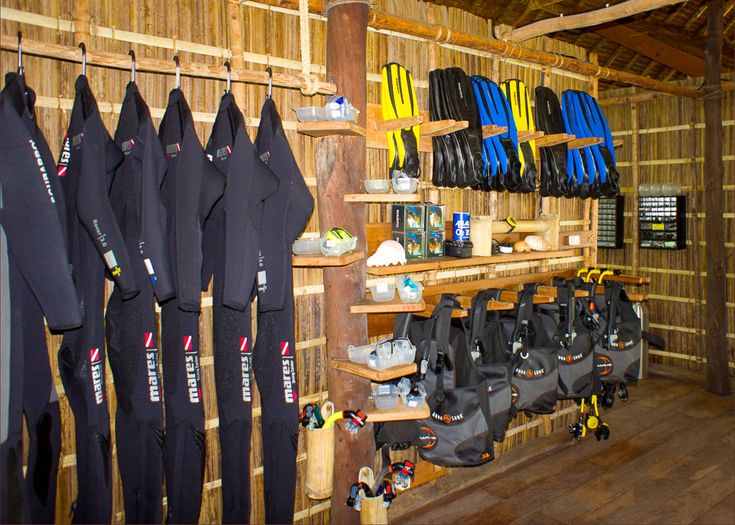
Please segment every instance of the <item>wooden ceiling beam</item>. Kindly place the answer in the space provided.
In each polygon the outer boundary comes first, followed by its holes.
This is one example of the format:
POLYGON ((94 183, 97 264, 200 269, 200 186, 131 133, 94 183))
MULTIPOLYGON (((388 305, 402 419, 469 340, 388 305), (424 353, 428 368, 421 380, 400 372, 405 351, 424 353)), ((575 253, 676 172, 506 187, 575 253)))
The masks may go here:
MULTIPOLYGON (((427 41, 464 47, 493 54, 502 58, 510 58, 588 76, 626 84, 631 84, 646 89, 675 94, 679 96, 696 98, 702 96, 698 90, 669 83, 664 83, 642 76, 593 64, 574 58, 552 53, 525 48, 513 43, 453 30, 438 24, 398 16, 375 9, 370 9, 368 25, 377 30, 387 30, 419 38, 427 41)), ((254 0, 258 3, 298 10, 299 3, 295 0, 254 0)), ((323 13, 323 2, 319 0, 309 0, 309 12, 316 13, 323 13)))
MULTIPOLYGON (((664 24, 648 20, 636 21, 624 25, 634 30, 648 35, 662 42, 703 60, 705 55, 703 41, 697 41, 688 34, 683 34, 675 29, 664 24)), ((723 66, 729 69, 735 69, 735 58, 730 55, 723 55, 723 66)))
POLYGON ((620 19, 639 13, 659 8, 664 6, 681 3, 686 0, 628 0, 619 4, 597 10, 564 17, 545 19, 522 27, 504 31, 500 29, 496 35, 499 39, 519 42, 547 34, 573 29, 594 26, 620 19))
POLYGON ((700 77, 704 75, 704 60, 635 30, 625 25, 595 29, 596 33, 612 41, 631 49, 640 54, 678 71, 693 77, 700 77))

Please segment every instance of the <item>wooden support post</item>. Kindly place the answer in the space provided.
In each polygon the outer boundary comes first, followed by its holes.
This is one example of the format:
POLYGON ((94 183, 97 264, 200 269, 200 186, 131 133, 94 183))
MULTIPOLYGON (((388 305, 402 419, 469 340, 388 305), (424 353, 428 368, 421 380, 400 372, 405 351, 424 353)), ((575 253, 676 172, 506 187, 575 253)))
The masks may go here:
POLYGON ((725 272, 727 253, 725 246, 725 233, 723 216, 724 206, 724 197, 722 189, 724 178, 721 75, 721 60, 723 37, 723 0, 711 0, 708 4, 707 38, 706 42, 704 94, 705 133, 704 169, 706 174, 705 181, 705 197, 707 216, 705 228, 707 275, 706 322, 707 371, 706 378, 706 390, 717 394, 726 395, 730 394, 730 386, 728 365, 726 296, 727 288, 725 272))
MULTIPOLYGON (((243 55, 244 48, 243 35, 242 5, 235 3, 226 3, 228 31, 228 41, 227 43, 232 55, 230 59, 231 67, 237 69, 244 68, 243 55)), ((247 91, 246 86, 242 83, 232 83, 231 90, 236 102, 243 113, 247 117, 247 91)))
MULTIPOLYGON (((359 193, 366 174, 366 145, 364 137, 349 137, 319 138, 316 147, 316 169, 319 224, 322 230, 336 226, 344 227, 358 237, 358 249, 366 250, 365 220, 366 212, 364 204, 345 203, 342 196, 347 193, 359 193)), ((347 96, 360 111, 358 124, 364 127, 366 120, 366 45, 369 4, 368 0, 356 0, 349 2, 338 0, 333 7, 327 2, 327 39, 326 50, 327 76, 336 83, 340 94, 347 96)), ((349 305, 364 301, 365 281, 365 263, 361 261, 344 267, 324 268, 324 301, 328 360, 348 358, 347 347, 351 344, 363 344, 367 342, 367 320, 365 314, 350 314, 349 305)), ((357 524, 359 515, 342 502, 352 483, 356 481, 360 467, 373 465, 375 448, 371 424, 354 435, 345 430, 342 424, 338 422, 335 443, 334 486, 334 504, 331 508, 331 522, 342 524, 357 524)), ((363 408, 369 393, 369 380, 330 367, 328 373, 328 390, 337 410, 363 408)))
POLYGON ((639 256, 639 219, 637 210, 638 206, 640 175, 639 142, 639 130, 638 103, 631 103, 631 121, 632 125, 631 144, 631 178, 633 206, 633 214, 631 222, 632 226, 632 250, 631 261, 632 273, 637 275, 640 267, 639 256))
MULTIPOLYGON (((585 228, 591 232, 589 237, 590 247, 584 249, 584 264, 588 267, 597 265, 597 258, 598 250, 597 246, 598 216, 598 199, 584 199, 582 215, 583 220, 589 220, 589 225, 585 228)), ((599 82, 597 76, 590 76, 588 84, 588 91, 593 97, 598 98, 598 86, 599 82)), ((598 61, 596 53, 589 53, 589 62, 596 65, 598 61)))

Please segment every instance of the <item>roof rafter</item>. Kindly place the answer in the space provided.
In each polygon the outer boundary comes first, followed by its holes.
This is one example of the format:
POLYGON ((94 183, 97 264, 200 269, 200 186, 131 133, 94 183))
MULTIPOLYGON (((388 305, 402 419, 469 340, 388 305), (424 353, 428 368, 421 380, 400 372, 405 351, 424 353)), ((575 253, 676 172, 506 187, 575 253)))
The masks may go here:
POLYGON ((610 27, 598 28, 595 32, 614 42, 629 48, 642 55, 668 66, 677 71, 693 77, 704 76, 704 60, 631 28, 623 24, 610 27))

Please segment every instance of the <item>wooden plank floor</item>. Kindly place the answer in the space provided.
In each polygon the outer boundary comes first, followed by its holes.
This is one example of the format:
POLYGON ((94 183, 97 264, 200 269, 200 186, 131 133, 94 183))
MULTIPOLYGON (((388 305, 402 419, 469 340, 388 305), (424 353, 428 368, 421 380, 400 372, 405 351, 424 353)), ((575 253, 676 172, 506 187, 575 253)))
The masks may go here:
MULTIPOLYGON (((417 488, 411 496, 427 503, 417 506, 409 513, 394 517, 393 523, 450 523, 454 525, 493 524, 579 524, 596 523, 623 524, 735 524, 735 402, 732 397, 720 397, 704 392, 702 386, 666 378, 656 377, 644 381, 631 390, 628 404, 617 401, 613 409, 602 416, 611 425, 612 431, 609 441, 597 442, 593 436, 575 444, 559 432, 547 439, 559 440, 560 445, 494 476, 492 464, 483 467, 487 477, 452 493, 452 480, 463 473, 458 470, 431 485, 417 488)), ((524 454, 523 446, 507 454, 524 454)), ((471 475, 472 469, 461 469, 471 475)))

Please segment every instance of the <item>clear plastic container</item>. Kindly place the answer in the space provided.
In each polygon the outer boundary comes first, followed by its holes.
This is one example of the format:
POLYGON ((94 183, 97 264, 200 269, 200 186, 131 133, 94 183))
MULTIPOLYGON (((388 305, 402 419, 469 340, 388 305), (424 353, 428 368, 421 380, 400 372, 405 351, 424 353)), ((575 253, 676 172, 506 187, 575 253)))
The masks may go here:
POLYGON ((367 366, 372 369, 377 370, 384 370, 396 366, 407 364, 414 362, 416 351, 415 347, 407 338, 396 338, 383 340, 376 344, 374 351, 370 352, 367 358, 367 366))
POLYGON ((412 194, 416 192, 418 187, 418 180, 413 178, 407 177, 394 177, 392 180, 392 187, 394 192, 398 194, 412 194))
POLYGON ((373 383, 371 386, 372 396, 374 400, 376 408, 381 409, 391 409, 397 406, 399 396, 397 387, 395 384, 387 383, 377 384, 373 383))
POLYGON ((341 121, 356 122, 358 117, 358 110, 355 108, 350 106, 346 106, 342 106, 329 108, 325 108, 326 119, 332 121, 341 121))
POLYGON ((375 349, 375 344, 369 344, 365 345, 358 346, 350 345, 348 347, 348 357, 350 361, 360 364, 366 364, 368 359, 369 354, 375 349))
POLYGON ((394 283, 388 282, 381 282, 376 284, 369 287, 372 299, 375 302, 385 302, 392 301, 395 296, 395 287, 394 283))
POLYGON ((309 106, 307 107, 295 108, 297 119, 301 122, 308 122, 323 121, 327 120, 325 109, 323 107, 315 106, 309 106))
POLYGON ((397 386, 399 391, 399 393, 404 405, 409 408, 417 408, 422 405, 426 397, 426 391, 424 385, 421 383, 416 383, 414 387, 411 380, 404 377, 399 381, 397 386))
POLYGON ((386 193, 389 191, 391 184, 390 180, 386 179, 379 179, 377 180, 365 180, 364 183, 367 193, 386 193))
POLYGON ((316 238, 314 239, 297 239, 292 245, 292 250, 293 254, 298 255, 306 255, 319 254, 321 253, 320 246, 320 239, 316 238))
POLYGON ((400 300, 405 303, 415 303, 421 300, 423 292, 423 286, 419 283, 416 282, 411 279, 404 276, 398 276, 396 279, 396 286, 400 300))

